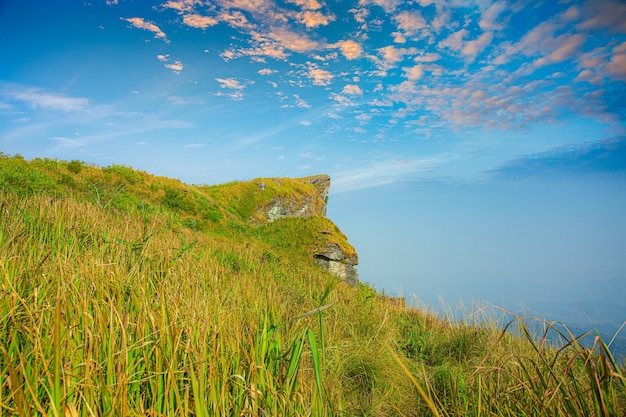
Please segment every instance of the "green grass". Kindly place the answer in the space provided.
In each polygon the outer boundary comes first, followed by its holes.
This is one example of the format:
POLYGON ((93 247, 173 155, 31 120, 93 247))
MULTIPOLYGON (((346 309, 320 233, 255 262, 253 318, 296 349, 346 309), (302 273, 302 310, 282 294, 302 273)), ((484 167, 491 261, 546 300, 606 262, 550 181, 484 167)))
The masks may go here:
MULTIPOLYGON (((77 162, 0 157, 0 409, 0 415, 113 416, 217 415, 256 416, 622 416, 626 411, 626 377, 604 340, 595 338, 591 346, 562 327, 548 324, 546 333, 536 337, 520 317, 503 329, 496 319, 467 322, 441 318, 422 308, 398 308, 366 284, 353 289, 317 267, 311 257, 316 248, 332 242, 353 251, 342 232, 326 218, 286 219, 259 226, 250 202, 231 203, 239 191, 255 194, 258 181, 210 187, 193 186, 115 165, 102 169, 77 162), (553 346, 554 334, 563 342, 553 346)), ((265 180, 267 197, 296 195, 300 192, 291 180, 265 180)), ((256 195, 253 204, 264 204, 256 195)))

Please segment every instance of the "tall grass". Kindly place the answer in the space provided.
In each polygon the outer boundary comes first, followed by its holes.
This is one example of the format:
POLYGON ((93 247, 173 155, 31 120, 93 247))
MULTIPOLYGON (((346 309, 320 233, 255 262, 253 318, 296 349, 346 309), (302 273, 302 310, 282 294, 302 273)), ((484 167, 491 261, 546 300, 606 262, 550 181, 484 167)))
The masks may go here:
POLYGON ((2 380, 1 414, 33 415, 38 414, 62 415, 67 407, 81 415, 141 415, 237 414, 262 411, 270 415, 307 414, 313 394, 321 396, 319 352, 313 331, 308 328, 309 354, 296 322, 282 329, 273 325, 296 315, 295 304, 283 302, 282 289, 268 278, 276 265, 254 263, 244 252, 235 252, 224 246, 184 232, 168 230, 159 216, 148 218, 116 217, 99 207, 70 200, 51 201, 48 197, 22 200, 1 193, 0 207, 4 220, 0 228, 1 340, 0 368, 7 377, 2 380), (314 366, 317 384, 297 384, 297 367, 305 367, 309 357, 314 366), (186 243, 193 238, 198 245, 186 243))
MULTIPOLYGON (((106 176, 126 184, 124 190, 138 202, 150 186, 158 192, 178 185, 114 166, 106 174, 75 162, 71 172, 77 185, 86 177, 99 180, 100 199, 77 198, 56 189, 53 195, 33 191, 44 177, 31 175, 32 183, 13 173, 11 183, 27 186, 28 192, 0 190, 0 415, 107 416, 231 416, 387 416, 520 416, 621 416, 626 412, 626 379, 606 343, 597 337, 591 345, 562 327, 547 324, 545 334, 537 339, 521 318, 503 330, 494 322, 444 320, 422 308, 408 309, 389 303, 369 286, 348 287, 314 265, 311 250, 313 243, 329 236, 321 231, 335 226, 326 219, 285 219, 257 229, 228 218, 228 210, 210 208, 224 214, 219 227, 207 232, 187 227, 179 219, 190 214, 183 204, 216 204, 214 198, 184 195, 179 213, 157 199, 125 211, 107 203, 112 197, 106 176), (555 347, 547 333, 557 332, 563 343, 555 347)), ((66 170, 65 164, 46 162, 49 170, 66 170)), ((337 229, 330 238, 346 239, 337 229)), ((24 161, 10 161, 25 170, 24 161)))

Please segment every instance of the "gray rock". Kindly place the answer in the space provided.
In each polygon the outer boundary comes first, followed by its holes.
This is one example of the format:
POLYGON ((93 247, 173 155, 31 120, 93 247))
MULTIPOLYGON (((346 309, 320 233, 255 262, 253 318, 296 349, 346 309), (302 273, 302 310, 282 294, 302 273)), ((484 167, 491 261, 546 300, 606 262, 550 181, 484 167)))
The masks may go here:
MULTIPOLYGON (((278 196, 270 201, 270 203, 258 209, 258 213, 268 222, 272 222, 285 217, 299 217, 303 218, 326 215, 326 201, 330 185, 330 175, 322 174, 309 177, 303 178, 303 182, 312 184, 315 188, 315 193, 296 196, 291 198, 283 197, 278 196)), ((256 184, 261 192, 266 190, 266 183, 260 182, 256 184)), ((277 178, 273 180, 280 186, 280 179, 277 178)))
POLYGON ((321 252, 314 255, 317 264, 321 266, 332 274, 338 277, 348 284, 356 287, 359 284, 358 273, 355 267, 358 263, 358 258, 355 256, 348 257, 337 244, 333 243, 325 247, 321 252))

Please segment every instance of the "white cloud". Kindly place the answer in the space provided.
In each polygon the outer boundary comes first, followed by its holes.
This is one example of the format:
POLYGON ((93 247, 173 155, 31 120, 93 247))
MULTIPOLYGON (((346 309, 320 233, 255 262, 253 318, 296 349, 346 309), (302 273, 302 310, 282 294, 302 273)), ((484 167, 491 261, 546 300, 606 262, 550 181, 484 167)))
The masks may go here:
POLYGON ((37 109, 39 108, 49 110, 67 112, 73 112, 85 110, 90 102, 84 98, 68 97, 60 94, 43 92, 36 89, 27 89, 22 91, 13 91, 11 94, 12 98, 21 101, 25 102, 32 108, 37 109))
POLYGON ((300 95, 294 94, 294 98, 296 99, 296 107, 301 108, 311 108, 312 106, 299 96, 300 95))
POLYGON ((333 189, 335 193, 340 193, 378 187, 391 184, 416 174, 430 172, 432 168, 433 159, 416 160, 406 159, 391 159, 384 161, 371 164, 354 169, 332 173, 333 181, 333 189))

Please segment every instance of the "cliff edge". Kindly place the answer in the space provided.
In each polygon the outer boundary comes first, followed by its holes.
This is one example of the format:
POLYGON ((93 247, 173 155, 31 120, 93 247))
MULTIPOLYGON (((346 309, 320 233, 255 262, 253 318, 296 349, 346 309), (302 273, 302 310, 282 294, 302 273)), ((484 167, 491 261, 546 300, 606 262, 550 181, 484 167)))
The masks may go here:
MULTIPOLYGON (((275 178, 269 179, 257 179, 252 182, 256 184, 259 193, 266 195, 258 199, 260 203, 249 220, 258 224, 272 223, 278 220, 288 218, 299 218, 326 217, 326 212, 328 192, 331 184, 330 175, 322 174, 298 179, 275 178)), ((358 273, 355 267, 358 263, 358 255, 352 246, 348 243, 346 238, 336 226, 318 231, 318 241, 312 251, 312 255, 316 263, 348 284, 354 286, 359 284, 358 273)))

